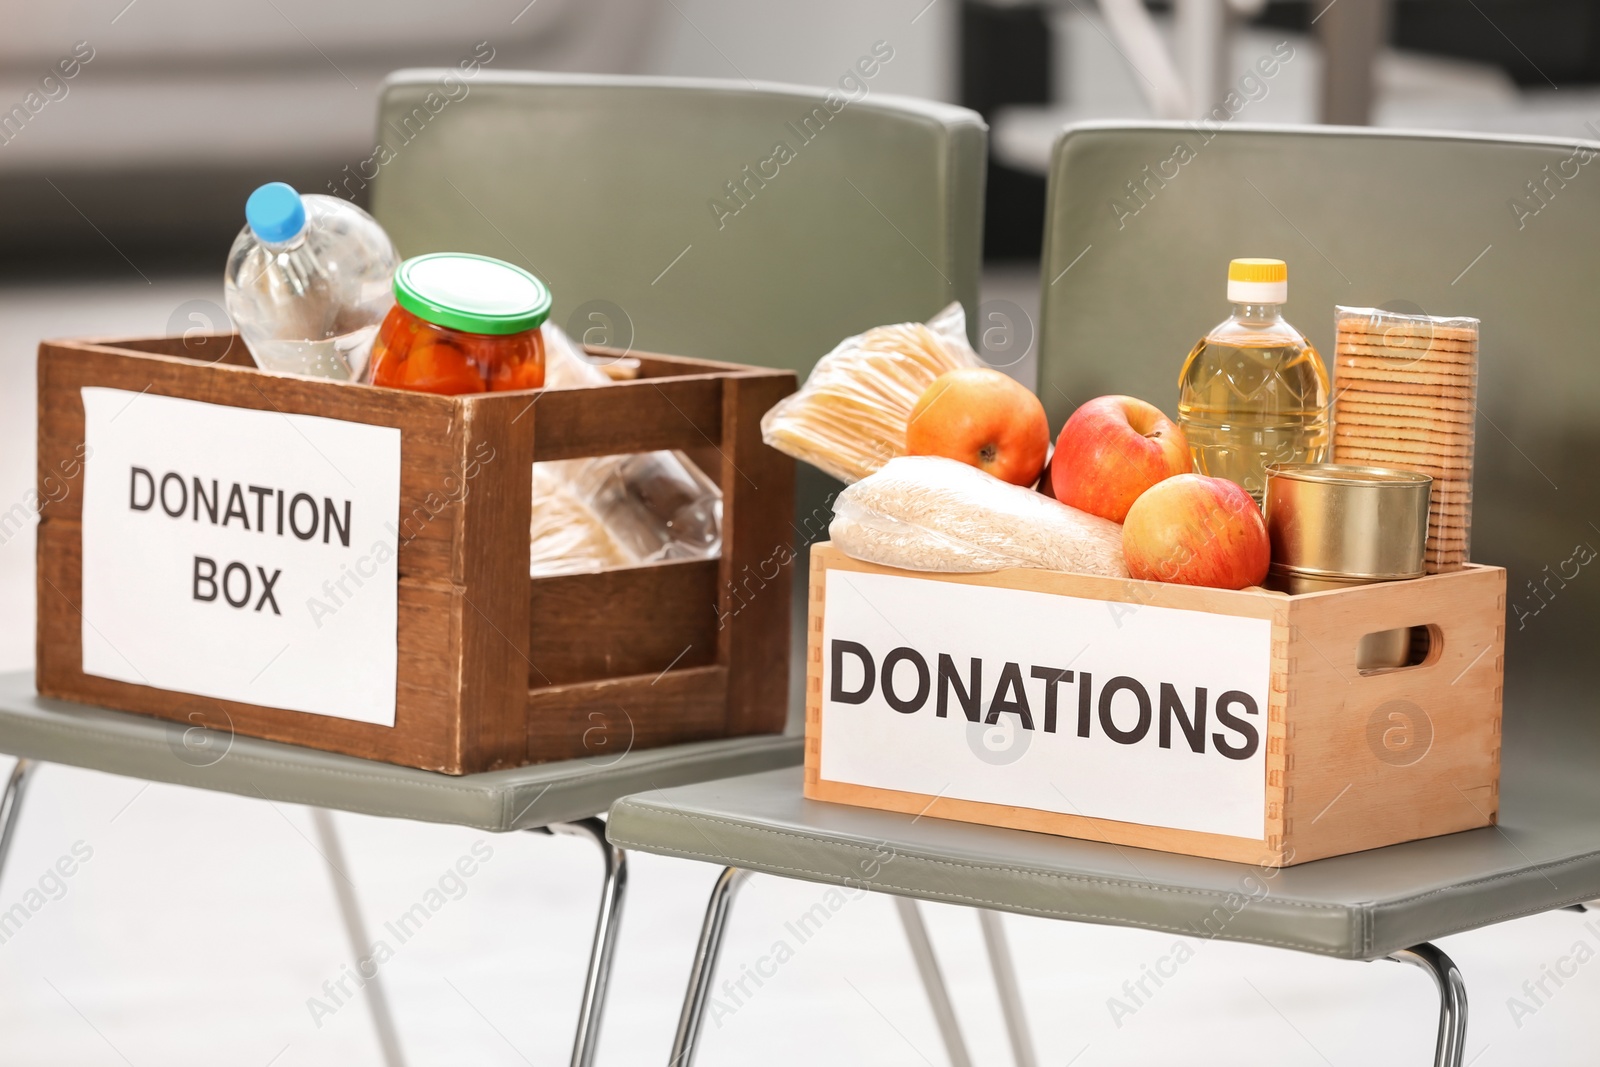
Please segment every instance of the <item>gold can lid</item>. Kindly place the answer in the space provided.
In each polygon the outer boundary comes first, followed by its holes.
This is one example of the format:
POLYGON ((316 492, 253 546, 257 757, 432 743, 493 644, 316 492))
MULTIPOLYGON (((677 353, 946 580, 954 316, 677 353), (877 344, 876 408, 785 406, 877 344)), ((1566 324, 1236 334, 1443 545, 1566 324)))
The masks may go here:
POLYGON ((1325 484, 1381 487, 1386 485, 1414 489, 1430 484, 1433 480, 1430 475, 1394 468, 1326 463, 1277 463, 1266 466, 1265 471, 1268 476, 1325 484))

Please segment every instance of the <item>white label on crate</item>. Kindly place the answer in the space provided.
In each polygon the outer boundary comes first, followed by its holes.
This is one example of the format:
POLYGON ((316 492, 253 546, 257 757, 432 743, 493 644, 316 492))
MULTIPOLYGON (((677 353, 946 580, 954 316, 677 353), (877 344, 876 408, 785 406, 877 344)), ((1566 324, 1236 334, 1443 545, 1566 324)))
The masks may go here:
POLYGON ((220 699, 394 726, 397 665, 397 536, 401 445, 399 429, 311 416, 244 409, 115 389, 83 387, 86 451, 82 530, 82 668, 85 674, 220 699))
POLYGON ((1268 620, 832 569, 826 575, 823 641, 821 778, 829 781, 1260 840, 1263 836, 1271 626, 1268 620))

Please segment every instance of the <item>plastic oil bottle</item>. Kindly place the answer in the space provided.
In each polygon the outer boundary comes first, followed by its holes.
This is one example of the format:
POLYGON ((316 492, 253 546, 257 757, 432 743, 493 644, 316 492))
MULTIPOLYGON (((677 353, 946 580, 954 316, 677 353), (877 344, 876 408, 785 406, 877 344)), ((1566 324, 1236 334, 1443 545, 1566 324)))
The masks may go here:
POLYGON ((1229 267, 1227 295, 1234 308, 1231 316, 1208 332, 1192 349, 1180 373, 1179 421, 1186 434, 1197 472, 1240 483, 1260 505, 1264 491, 1266 465, 1282 462, 1324 462, 1329 449, 1329 379, 1324 362, 1307 338, 1281 316, 1287 297, 1287 265, 1279 259, 1233 259, 1229 267))

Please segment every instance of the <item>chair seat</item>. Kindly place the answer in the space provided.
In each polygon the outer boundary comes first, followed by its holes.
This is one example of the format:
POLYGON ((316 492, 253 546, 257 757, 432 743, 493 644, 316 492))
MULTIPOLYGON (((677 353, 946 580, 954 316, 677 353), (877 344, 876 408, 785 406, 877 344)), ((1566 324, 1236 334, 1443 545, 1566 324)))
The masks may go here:
POLYGON ((806 800, 798 767, 625 797, 612 807, 607 836, 620 847, 690 858, 821 883, 841 884, 938 901, 1078 921, 1149 928, 1189 936, 1255 943, 1350 959, 1375 959, 1420 942, 1600 896, 1600 782, 1589 767, 1549 754, 1505 770, 1500 825, 1276 870, 1079 840, 806 800))
POLYGON ((803 758, 799 737, 764 735, 625 752, 624 756, 558 762, 464 776, 452 776, 242 736, 219 739, 217 751, 197 753, 183 746, 186 724, 39 697, 30 671, 0 674, 0 752, 43 762, 77 766, 135 778, 374 815, 462 825, 490 831, 527 829, 594 816, 618 797, 693 781, 795 765, 803 758))

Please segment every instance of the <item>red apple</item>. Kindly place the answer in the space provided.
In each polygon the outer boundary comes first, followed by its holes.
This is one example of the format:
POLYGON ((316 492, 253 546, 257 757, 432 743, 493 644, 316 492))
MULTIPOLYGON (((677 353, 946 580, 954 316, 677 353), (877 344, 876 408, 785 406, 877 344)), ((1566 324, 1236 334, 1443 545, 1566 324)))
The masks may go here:
POLYGON ((1162 481, 1141 495, 1127 514, 1123 529, 1123 547, 1129 573, 1134 578, 1217 588, 1238 589, 1261 584, 1269 571, 1270 545, 1262 514, 1248 493, 1233 481, 1194 474, 1182 474, 1162 481))
POLYGON ((1029 389, 1004 374, 988 368, 966 368, 947 372, 935 380, 920 396, 909 416, 905 441, 907 454, 940 456, 964 462, 1006 482, 1025 487, 1034 485, 1044 464, 1049 445, 1048 420, 1041 402, 1029 389))
POLYGON ((1058 438, 1050 469, 1056 499, 1075 508, 1120 523, 1141 494, 1160 481, 1192 470, 1192 461, 1184 432, 1155 406, 1133 397, 1113 395, 1094 399, 1080 406, 1069 418, 1058 438))

